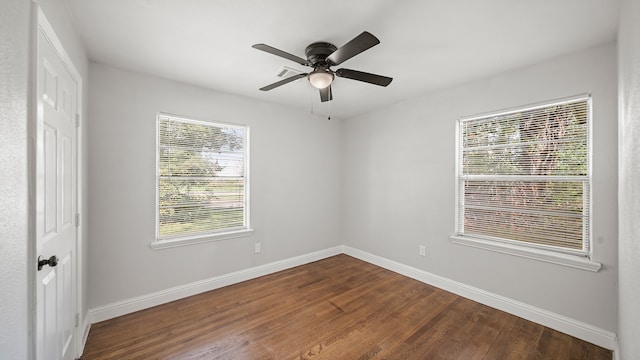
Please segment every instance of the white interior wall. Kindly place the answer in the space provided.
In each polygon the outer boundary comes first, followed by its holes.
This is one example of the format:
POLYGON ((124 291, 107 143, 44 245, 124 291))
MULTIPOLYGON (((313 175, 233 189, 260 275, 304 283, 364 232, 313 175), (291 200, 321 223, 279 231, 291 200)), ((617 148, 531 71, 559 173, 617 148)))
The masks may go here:
POLYGON ((90 189, 89 304, 92 308, 110 304, 174 287, 340 245, 339 225, 340 217, 340 122, 313 117, 308 113, 296 111, 273 105, 92 63, 90 73, 89 183, 90 189), (252 236, 153 251, 150 247, 155 235, 156 112, 165 112, 205 120, 250 125, 250 142, 251 220, 255 232, 252 236), (262 253, 254 254, 254 242, 262 242, 262 253))
POLYGON ((619 288, 619 319, 620 359, 627 360, 636 359, 640 353, 640 306, 640 229, 640 79, 640 23, 637 18, 640 13, 640 2, 633 0, 622 0, 621 5, 619 34, 618 41, 619 101, 619 168, 619 229, 620 233, 619 248, 619 288))
POLYGON ((444 90, 429 93, 343 123, 342 203, 343 215, 343 242, 349 246, 580 321, 613 332, 617 330, 617 208, 616 46, 612 43, 518 70, 444 90), (459 117, 514 107, 574 95, 591 92, 593 99, 593 259, 603 264, 602 270, 596 273, 464 246, 451 243, 448 236, 454 233, 455 171, 455 125, 459 117), (427 257, 417 256, 420 243, 426 245, 427 257))
POLYGON ((0 227, 1 231, 0 250, 0 285, 2 289, 0 293, 0 352, 3 358, 18 359, 28 359, 30 355, 30 312, 32 304, 29 279, 34 273, 33 268, 29 269, 31 262, 29 238, 28 169, 29 163, 27 153, 28 142, 29 88, 29 70, 30 2, 22 0, 2 0, 0 4, 0 113, 0 161, 2 168, 0 175, 0 198, 3 204, 0 208, 0 227))

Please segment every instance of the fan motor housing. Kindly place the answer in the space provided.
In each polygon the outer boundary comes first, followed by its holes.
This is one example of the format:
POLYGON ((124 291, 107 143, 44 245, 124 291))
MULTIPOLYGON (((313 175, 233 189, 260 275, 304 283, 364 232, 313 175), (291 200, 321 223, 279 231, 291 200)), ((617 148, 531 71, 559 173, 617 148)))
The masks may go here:
POLYGON ((308 60, 314 67, 317 65, 323 65, 328 67, 331 64, 326 64, 326 58, 338 49, 336 46, 330 43, 324 42, 316 42, 311 44, 306 48, 305 53, 308 60))

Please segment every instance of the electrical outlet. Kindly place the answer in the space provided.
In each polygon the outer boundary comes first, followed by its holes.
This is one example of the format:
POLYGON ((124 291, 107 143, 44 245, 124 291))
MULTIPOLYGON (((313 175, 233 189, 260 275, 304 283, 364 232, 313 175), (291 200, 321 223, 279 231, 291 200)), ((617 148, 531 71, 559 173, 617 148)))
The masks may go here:
POLYGON ((424 245, 419 245, 419 255, 422 256, 426 256, 426 246, 424 245))
POLYGON ((254 252, 257 254, 261 252, 261 244, 260 242, 256 242, 254 245, 254 252))

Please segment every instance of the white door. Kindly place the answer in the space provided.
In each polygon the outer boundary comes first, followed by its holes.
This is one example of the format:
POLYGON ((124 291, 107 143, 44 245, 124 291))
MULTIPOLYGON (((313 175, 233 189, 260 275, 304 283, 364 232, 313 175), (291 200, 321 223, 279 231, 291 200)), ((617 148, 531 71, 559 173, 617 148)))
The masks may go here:
POLYGON ((75 329, 76 325, 76 247, 77 231, 76 227, 77 197, 77 136, 76 122, 78 86, 50 39, 53 34, 46 34, 39 25, 37 40, 37 95, 36 146, 36 247, 40 265, 37 273, 36 306, 37 330, 36 339, 36 359, 41 360, 74 359, 76 354, 75 329))

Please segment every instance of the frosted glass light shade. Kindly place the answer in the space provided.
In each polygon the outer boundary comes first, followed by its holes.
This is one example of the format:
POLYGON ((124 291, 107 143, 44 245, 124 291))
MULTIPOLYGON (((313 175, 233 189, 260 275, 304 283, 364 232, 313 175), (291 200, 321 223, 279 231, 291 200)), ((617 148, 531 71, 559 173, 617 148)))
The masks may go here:
POLYGON ((308 79, 312 86, 318 89, 323 89, 327 87, 333 82, 334 76, 331 72, 325 71, 319 70, 321 71, 314 71, 308 75, 308 79))

